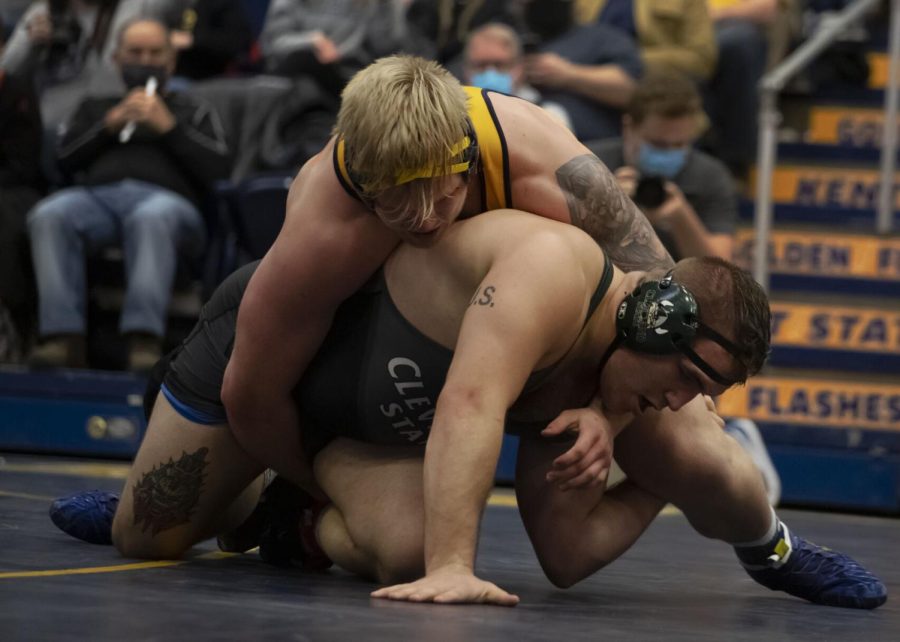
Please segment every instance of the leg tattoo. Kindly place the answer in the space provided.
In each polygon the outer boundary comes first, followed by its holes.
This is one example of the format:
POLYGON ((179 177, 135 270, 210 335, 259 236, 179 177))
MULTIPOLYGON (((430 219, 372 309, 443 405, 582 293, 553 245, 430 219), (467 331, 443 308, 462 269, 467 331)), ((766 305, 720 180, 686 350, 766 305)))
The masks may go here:
POLYGON ((597 157, 589 153, 572 159, 556 171, 557 180, 566 197, 572 223, 585 231, 606 251, 613 263, 626 272, 638 269, 649 270, 672 267, 672 260, 659 240, 646 217, 622 191, 613 175, 597 157))
POLYGON ((176 462, 170 458, 168 462, 155 467, 136 484, 133 491, 134 525, 143 522, 142 533, 151 528, 152 536, 179 525, 189 523, 192 512, 198 504, 205 475, 202 470, 208 465, 206 457, 209 451, 205 446, 191 454, 184 452, 181 458, 176 462))

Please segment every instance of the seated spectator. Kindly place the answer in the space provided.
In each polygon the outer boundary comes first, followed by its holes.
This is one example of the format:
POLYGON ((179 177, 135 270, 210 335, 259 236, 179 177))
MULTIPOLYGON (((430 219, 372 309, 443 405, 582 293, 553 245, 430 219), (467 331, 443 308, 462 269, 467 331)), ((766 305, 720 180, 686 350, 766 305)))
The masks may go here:
POLYGON ((637 41, 643 63, 647 69, 672 68, 690 76, 696 80, 706 80, 712 75, 716 62, 716 47, 712 25, 706 4, 707 0, 595 0, 574 0, 576 7, 576 19, 579 24, 605 24, 627 33, 637 41))
POLYGON ((0 59, 0 68, 6 69, 9 74, 35 80, 45 131, 54 132, 57 126, 67 119, 82 99, 89 95, 109 94, 121 88, 112 58, 116 45, 111 35, 119 32, 123 24, 139 15, 148 16, 158 14, 157 3, 146 0, 50 0, 34 2, 19 21, 0 59))
POLYGON ((201 80, 223 75, 232 67, 236 66, 241 57, 249 52, 252 39, 251 27, 245 14, 241 0, 170 0, 170 7, 165 14, 166 21, 172 30, 172 43, 177 53, 175 77, 190 80, 201 80))
POLYGON ((691 80, 675 71, 649 72, 637 87, 623 120, 623 135, 621 139, 602 141, 587 145, 615 174, 620 185, 642 209, 674 259, 696 256, 716 256, 730 260, 737 217, 737 198, 731 177, 722 162, 692 147, 707 123, 699 93, 691 80))
POLYGON ((25 223, 26 212, 39 200, 42 180, 40 171, 41 125, 36 98, 30 83, 7 75, 0 69, 0 362, 17 362, 31 334, 35 300, 25 223))
POLYGON ((338 96, 346 83, 353 74, 372 60, 365 47, 369 24, 382 4, 376 0, 272 0, 260 38, 260 44, 266 71, 273 74, 293 77, 308 76, 314 78, 320 86, 334 96, 338 96))
POLYGON ((708 86, 706 105, 712 124, 709 146, 711 152, 726 163, 735 175, 743 177, 755 157, 758 128, 758 84, 765 70, 768 56, 767 30, 775 20, 783 0, 707 0, 714 27, 719 54, 716 70, 708 86))
POLYGON ((470 33, 476 28, 485 24, 497 22, 514 25, 514 14, 509 10, 510 0, 412 0, 408 15, 408 19, 416 31, 432 41, 437 49, 434 55, 436 60, 452 69, 454 61, 458 61, 463 51, 465 43, 470 33))
POLYGON ((641 71, 639 52, 631 38, 605 25, 576 25, 574 21, 573 4, 571 0, 530 0, 524 7, 523 20, 530 39, 538 51, 525 57, 525 77, 527 82, 535 86, 547 100, 561 105, 570 116, 574 133, 579 140, 586 141, 619 135, 622 109, 627 105, 641 71))
POLYGON ((465 47, 463 59, 463 83, 516 96, 540 105, 572 130, 571 122, 565 109, 560 105, 544 100, 538 91, 524 82, 525 67, 521 41, 517 33, 510 26, 500 23, 490 23, 477 28, 471 33, 465 47))
POLYGON ((126 289, 119 330, 130 337, 129 369, 147 371, 159 357, 179 251, 198 253, 204 248, 205 226, 197 204, 213 181, 229 174, 229 153, 218 118, 207 105, 165 89, 166 80, 175 68, 175 57, 165 25, 155 20, 138 20, 124 25, 115 57, 128 92, 124 97, 88 98, 81 103, 63 134, 59 156, 62 169, 74 174, 78 185, 53 194, 36 205, 27 220, 39 298, 39 331, 45 342, 31 353, 32 366, 85 366, 86 307, 85 256, 119 244, 124 254, 126 289))

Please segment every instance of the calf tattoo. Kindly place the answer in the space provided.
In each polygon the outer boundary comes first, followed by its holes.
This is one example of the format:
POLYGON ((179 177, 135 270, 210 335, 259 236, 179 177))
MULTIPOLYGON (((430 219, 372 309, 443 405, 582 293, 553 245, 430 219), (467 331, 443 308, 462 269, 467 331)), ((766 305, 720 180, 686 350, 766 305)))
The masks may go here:
POLYGON ((563 165, 556 172, 557 180, 566 197, 572 223, 585 231, 606 251, 613 263, 625 271, 658 269, 670 267, 673 263, 646 217, 622 191, 613 175, 597 157, 590 153, 574 158, 563 165))
POLYGON ((143 522, 142 533, 150 529, 152 536, 179 525, 189 523, 191 515, 198 504, 205 474, 203 470, 208 464, 206 457, 209 451, 205 446, 191 454, 184 452, 179 461, 173 461, 171 457, 168 462, 156 466, 134 486, 133 496, 134 525, 143 522))

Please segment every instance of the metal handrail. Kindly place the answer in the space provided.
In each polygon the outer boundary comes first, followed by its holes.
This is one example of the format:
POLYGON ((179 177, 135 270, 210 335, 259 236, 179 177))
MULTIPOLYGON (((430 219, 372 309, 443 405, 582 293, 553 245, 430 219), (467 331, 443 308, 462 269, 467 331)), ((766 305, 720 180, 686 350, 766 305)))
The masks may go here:
MULTIPOLYGON (((809 65, 850 26, 864 18, 866 14, 880 4, 881 0, 857 0, 823 25, 817 32, 762 78, 759 84, 760 96, 759 124, 760 128, 757 155, 757 174, 754 229, 755 241, 753 268, 754 277, 765 289, 769 289, 768 244, 773 212, 772 197, 772 177, 777 151, 777 127, 781 119, 777 106, 778 95, 790 79, 809 65)), ((886 232, 890 227, 892 211, 893 169, 896 156, 897 68, 897 57, 900 52, 900 17, 900 0, 891 0, 891 56, 889 85, 886 91, 888 113, 885 118, 885 138, 882 150, 882 185, 879 203, 879 231, 886 232), (885 195, 887 214, 882 213, 881 208, 885 195), (884 230, 881 222, 883 215, 886 220, 884 230)))

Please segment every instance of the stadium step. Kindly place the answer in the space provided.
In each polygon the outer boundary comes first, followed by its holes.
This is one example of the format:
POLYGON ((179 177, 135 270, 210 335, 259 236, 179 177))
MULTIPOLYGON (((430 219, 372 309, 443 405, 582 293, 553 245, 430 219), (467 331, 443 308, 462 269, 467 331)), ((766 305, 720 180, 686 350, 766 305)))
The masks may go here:
POLYGON ((900 373, 900 307, 894 302, 894 308, 866 306, 835 305, 834 301, 798 302, 775 299, 771 304, 773 320, 772 351, 768 363, 775 367, 814 369, 859 373, 877 373, 890 375, 900 373))
MULTIPOLYGON (((832 232, 776 229, 771 233, 769 241, 769 260, 772 292, 815 292, 833 295, 880 297, 900 297, 900 238, 832 232)), ((743 228, 736 232, 735 261, 747 269, 751 269, 755 236, 753 229, 743 228)))
POLYGON ((733 388, 719 399, 719 411, 725 417, 746 417, 755 421, 760 429, 782 481, 782 503, 895 512, 900 510, 900 385, 894 377, 849 382, 844 378, 805 378, 780 374, 776 372, 753 378, 744 386, 733 388))

